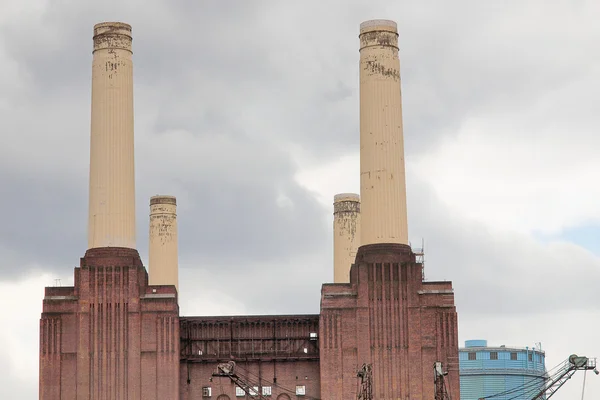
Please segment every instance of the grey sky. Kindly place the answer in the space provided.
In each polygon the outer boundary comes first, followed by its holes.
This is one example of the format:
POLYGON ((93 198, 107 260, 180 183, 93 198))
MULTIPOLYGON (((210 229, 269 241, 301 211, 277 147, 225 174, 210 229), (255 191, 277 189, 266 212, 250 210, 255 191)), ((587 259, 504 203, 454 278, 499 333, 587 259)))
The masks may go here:
MULTIPOLYGON (((358 25, 366 19, 383 18, 398 21, 408 181, 409 227, 412 242, 426 238, 426 278, 453 280, 456 292, 461 340, 486 337, 491 343, 524 346, 543 341, 550 368, 574 352, 600 356, 600 346, 590 333, 600 329, 598 294, 600 263, 594 248, 583 248, 560 232, 600 222, 600 191, 594 187, 600 168, 597 160, 600 93, 600 28, 597 23, 600 5, 591 1, 418 2, 236 2, 158 1, 98 2, 29 0, 20 2, 0 0, 0 209, 4 210, 0 238, 0 293, 29 298, 20 311, 3 306, 0 316, 26 332, 0 330, 0 339, 11 345, 0 352, 0 364, 12 365, 11 374, 0 376, 0 388, 12 398, 37 398, 37 327, 44 286, 59 278, 67 282, 86 249, 92 26, 99 21, 118 20, 133 25, 138 249, 147 262, 148 198, 156 193, 177 195, 181 262, 181 310, 185 315, 236 313, 318 313, 320 284, 332 280, 331 202, 334 192, 358 191, 358 25), (540 241, 537 231, 552 231, 555 241, 540 241), (574 324, 585 324, 583 330, 568 329, 574 324)), ((575 377, 554 397, 558 400, 579 396, 582 382, 575 377)), ((588 378, 587 399, 600 397, 600 379, 588 378)))

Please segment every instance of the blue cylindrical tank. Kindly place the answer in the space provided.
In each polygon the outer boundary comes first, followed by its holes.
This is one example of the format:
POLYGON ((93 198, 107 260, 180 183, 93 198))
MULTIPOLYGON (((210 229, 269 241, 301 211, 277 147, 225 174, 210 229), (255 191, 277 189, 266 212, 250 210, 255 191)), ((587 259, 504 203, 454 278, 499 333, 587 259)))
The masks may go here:
POLYGON ((459 350, 460 382, 461 400, 476 400, 494 395, 493 400, 529 400, 542 388, 546 377, 545 358, 545 353, 539 349, 533 348, 522 348, 501 346, 495 347, 488 347, 486 340, 469 340, 465 342, 465 347, 459 350))

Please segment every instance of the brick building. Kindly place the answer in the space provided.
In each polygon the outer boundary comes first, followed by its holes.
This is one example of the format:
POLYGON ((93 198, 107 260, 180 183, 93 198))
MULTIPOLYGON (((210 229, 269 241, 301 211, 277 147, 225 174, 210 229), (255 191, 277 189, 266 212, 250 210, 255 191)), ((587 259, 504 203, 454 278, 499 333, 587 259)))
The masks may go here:
POLYGON ((92 128, 91 137, 89 247, 75 272, 75 287, 46 287, 40 326, 40 399, 132 400, 257 398, 355 400, 362 381, 370 383, 374 399, 434 399, 434 362, 441 362, 447 373, 447 386, 453 400, 459 400, 457 316, 451 282, 423 281, 423 268, 408 245, 401 96, 396 23, 376 19, 360 25, 361 191, 360 246, 349 272, 349 281, 322 285, 320 313, 316 315, 185 317, 178 312, 175 198, 166 196, 169 209, 151 222, 151 235, 163 235, 150 243, 165 247, 149 253, 158 255, 149 263, 161 276, 153 275, 152 286, 135 246, 133 162, 133 128, 131 26, 120 23, 105 23, 94 26, 94 55, 92 81, 92 128), (363 365, 370 365, 370 379, 356 376, 363 365))

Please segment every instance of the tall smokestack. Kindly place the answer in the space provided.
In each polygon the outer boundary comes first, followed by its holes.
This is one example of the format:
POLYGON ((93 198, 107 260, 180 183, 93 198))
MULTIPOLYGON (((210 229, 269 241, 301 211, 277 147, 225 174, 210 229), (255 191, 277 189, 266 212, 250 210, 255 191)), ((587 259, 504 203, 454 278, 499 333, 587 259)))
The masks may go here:
POLYGON ((92 92, 89 201, 88 248, 109 247, 123 247, 135 249, 136 245, 135 220, 134 144, 132 37, 130 24, 115 22, 106 22, 94 25, 94 43, 92 73, 92 92))
POLYGON ((334 283, 348 283, 350 268, 355 259, 360 240, 360 199, 359 194, 349 193, 334 195, 334 283))
POLYGON ((149 244, 149 285, 174 285, 178 290, 178 250, 177 231, 176 204, 176 198, 172 196, 153 196, 150 200, 150 221, 149 244))
POLYGON ((405 172, 400 80, 398 52, 398 36, 396 23, 388 20, 372 20, 364 22, 360 25, 360 120, 361 219, 361 245, 383 243, 408 244, 405 172))

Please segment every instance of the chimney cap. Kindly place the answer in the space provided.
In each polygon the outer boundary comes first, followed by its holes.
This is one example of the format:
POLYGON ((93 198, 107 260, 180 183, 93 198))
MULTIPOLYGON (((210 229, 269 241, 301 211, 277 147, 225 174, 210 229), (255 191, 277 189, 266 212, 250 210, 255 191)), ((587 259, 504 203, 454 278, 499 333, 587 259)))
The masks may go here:
POLYGON ((94 25, 94 36, 102 34, 108 34, 112 33, 117 34, 123 34, 131 37, 132 29, 131 25, 126 23, 120 22, 102 22, 94 25))
POLYGON ((343 202, 345 201, 360 202, 360 195, 355 193, 342 193, 334 195, 334 203, 343 202))
POLYGON ((93 38, 94 46, 94 52, 98 50, 118 49, 127 51, 132 53, 132 29, 130 25, 122 22, 104 22, 94 25, 94 34, 93 38))
POLYGON ((360 24, 360 34, 367 32, 382 30, 388 31, 392 32, 397 33, 397 24, 395 21, 383 19, 374 19, 365 21, 360 24))
POLYGON ((163 204, 169 204, 176 205, 176 198, 175 196, 165 195, 155 195, 150 198, 150 205, 163 204))

